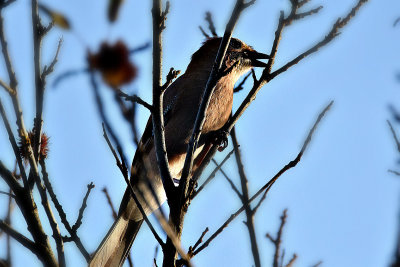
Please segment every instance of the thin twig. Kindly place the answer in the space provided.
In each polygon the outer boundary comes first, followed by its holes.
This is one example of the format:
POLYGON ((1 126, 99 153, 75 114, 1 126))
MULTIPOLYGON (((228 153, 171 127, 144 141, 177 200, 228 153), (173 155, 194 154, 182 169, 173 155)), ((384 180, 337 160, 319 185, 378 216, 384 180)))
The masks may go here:
POLYGON ((216 175, 216 174, 221 168, 228 160, 233 153, 235 151, 233 150, 227 154, 221 163, 222 164, 218 164, 216 163, 217 166, 216 167, 206 179, 202 185, 194 192, 193 193, 191 197, 192 199, 196 197, 204 188, 216 175))
POLYGON ((0 80, 0 86, 4 88, 8 93, 12 95, 13 93, 14 95, 14 90, 2 80, 0 80))
POLYGON ((320 261, 315 264, 311 266, 313 267, 318 267, 322 265, 323 261, 320 261))
POLYGON ((206 13, 205 20, 206 20, 208 24, 208 28, 210 31, 213 37, 218 37, 218 33, 217 35, 216 31, 212 17, 212 16, 211 12, 207 11, 206 13))
POLYGON ((0 229, 1 229, 21 244, 28 249, 33 253, 37 255, 39 254, 39 252, 35 243, 23 235, 12 228, 6 223, 2 220, 0 220, 0 229))
POLYGON ((90 72, 90 68, 84 68, 80 69, 75 69, 66 71, 56 76, 52 84, 52 87, 56 87, 64 80, 71 77, 75 76, 79 74, 85 74, 90 72))
POLYGON ((102 193, 103 191, 105 195, 110 208, 111 208, 113 218, 116 219, 117 219, 117 213, 115 209, 110 196, 106 187, 105 186, 102 190, 102 193))
MULTIPOLYGON (((84 256, 87 262, 89 262, 90 258, 90 256, 88 252, 83 245, 76 231, 73 231, 73 230, 70 224, 67 219, 66 215, 60 203, 59 202, 48 177, 45 161, 41 159, 40 163, 42 170, 43 176, 43 180, 47 190, 54 205, 65 228, 69 233, 71 236, 69 239, 75 243, 83 256, 84 256)), ((66 242, 65 238, 62 240, 66 242)))
POLYGON ((293 254, 291 259, 289 261, 285 266, 286 267, 292 267, 295 262, 297 258, 297 254, 293 254))
POLYGON ((149 220, 143 208, 143 207, 138 199, 130 182, 129 179, 126 169, 121 162, 121 161, 111 143, 109 139, 105 128, 103 123, 103 135, 116 161, 116 165, 117 165, 121 172, 127 185, 128 189, 138 208, 141 213, 144 220, 153 234, 157 241, 160 245, 162 247, 164 247, 164 243, 158 234, 149 220))
POLYGON ((400 142, 394 129, 390 121, 388 119, 387 122, 391 131, 391 132, 393 136, 393 138, 395 141, 398 152, 400 153, 400 142))
POLYGON ((200 25, 199 28, 201 32, 205 38, 210 38, 210 37, 204 30, 200 25))
POLYGON ((8 192, 0 191, 0 194, 6 195, 10 197, 15 199, 17 197, 13 194, 8 192))
POLYGON ((286 208, 283 212, 281 217, 280 218, 281 222, 275 238, 274 238, 268 233, 267 232, 266 236, 271 242, 275 246, 275 250, 273 260, 273 267, 279 267, 280 256, 281 254, 281 249, 282 235, 283 229, 285 225, 287 217, 287 210, 286 208))
POLYGON ((243 87, 248 78, 248 76, 249 78, 251 74, 252 76, 252 72, 249 72, 236 87, 233 89, 234 93, 240 92, 244 87, 243 87))
POLYGON ((0 175, 6 182, 15 195, 17 200, 16 202, 23 215, 28 226, 28 230, 31 234, 34 240, 37 245, 37 254, 35 253, 42 262, 44 264, 48 266, 57 266, 57 264, 50 246, 48 238, 41 224, 38 212, 37 207, 32 197, 31 193, 28 189, 21 187, 14 176, 14 174, 6 168, 0 160, 0 175))
MULTIPOLYGON (((220 170, 221 173, 228 182, 230 185, 232 189, 236 194, 239 198, 240 199, 242 200, 243 197, 238 189, 234 183, 225 172, 221 167, 220 170)), ((217 165, 218 166, 219 164, 213 159, 212 158, 213 163, 217 165)))
POLYGON ((148 42, 144 43, 144 44, 134 48, 129 51, 130 55, 137 54, 135 53, 141 52, 148 49, 149 47, 150 49, 151 42, 148 42))
MULTIPOLYGON (((9 189, 9 193, 10 193, 8 201, 7 216, 6 214, 5 223, 10 226, 11 226, 11 214, 13 210, 13 197, 11 189, 9 189)), ((7 235, 6 240, 7 254, 6 259, 6 263, 9 265, 7 266, 12 266, 11 247, 11 236, 9 235, 7 235)), ((0 235, 1 237, 1 232, 0 235)))
POLYGON ((244 206, 245 205, 246 220, 246 225, 248 229, 252 252, 255 266, 257 267, 261 267, 261 263, 259 251, 257 241, 254 224, 254 212, 251 207, 250 204, 246 205, 249 201, 248 180, 245 172, 241 155, 239 148, 239 145, 237 140, 235 128, 233 128, 231 132, 231 137, 234 148, 236 161, 241 183, 241 192, 242 190, 241 196, 242 196, 241 200, 244 206))
MULTIPOLYGON (((116 144, 116 147, 122 149, 122 145, 112 127, 106 115, 104 106, 99 90, 98 84, 96 80, 95 73, 91 71, 92 72, 89 72, 90 76, 90 80, 97 106, 98 111, 105 127, 109 133, 113 142, 116 144)), ((125 162, 125 158, 126 158, 124 153, 122 153, 125 162)))
POLYGON ((26 174, 25 169, 18 145, 15 138, 13 133, 2 103, 0 98, 0 113, 4 123, 9 139, 11 145, 17 162, 24 185, 27 189, 28 184, 28 180, 26 174))
POLYGON ((389 169, 388 172, 392 173, 398 176, 400 176, 400 172, 393 170, 389 169))
POLYGON ((179 70, 175 70, 174 68, 170 68, 169 73, 168 73, 166 78, 166 82, 162 85, 161 90, 164 91, 172 84, 173 80, 177 78, 181 71, 179 70))
POLYGON ((326 37, 311 48, 272 73, 272 68, 275 60, 283 30, 286 25, 290 24, 294 17, 298 8, 302 6, 304 1, 298 2, 297 7, 293 7, 290 15, 286 19, 283 12, 281 13, 278 26, 275 32, 275 38, 271 50, 268 65, 264 70, 260 80, 254 83, 253 87, 241 104, 232 117, 223 128, 225 132, 229 132, 250 104, 255 98, 260 89, 267 83, 274 78, 299 62, 303 59, 310 55, 329 43, 337 37, 340 29, 342 29, 354 16, 363 4, 364 4, 369 0, 359 0, 353 9, 348 13, 344 19, 338 19, 326 37))
POLYGON ((209 230, 209 229, 207 226, 205 230, 204 230, 199 238, 194 245, 189 247, 189 251, 188 254, 190 255, 195 249, 196 251, 196 249, 203 241, 203 239, 206 234, 209 230))
POLYGON ((49 66, 44 66, 42 74, 42 79, 43 79, 54 71, 54 68, 57 62, 58 62, 58 58, 61 46, 63 42, 63 39, 61 38, 60 37, 56 52, 52 61, 49 66))
POLYGON ((87 201, 91 191, 95 186, 92 181, 91 183, 87 185, 87 191, 85 196, 83 199, 81 207, 79 210, 79 214, 77 219, 75 223, 72 227, 73 231, 77 231, 81 225, 82 224, 82 220, 84 212, 87 206, 87 201))
POLYGON ((246 206, 256 199, 260 194, 264 193, 265 196, 271 187, 277 180, 280 176, 290 169, 295 167, 300 161, 305 151, 308 146, 315 131, 321 120, 324 116, 331 106, 333 102, 331 102, 319 115, 316 121, 310 131, 300 151, 296 157, 286 165, 279 171, 263 186, 250 198, 249 197, 249 202, 244 205, 240 208, 227 219, 203 244, 203 245, 199 247, 195 252, 194 250, 193 256, 200 252, 209 245, 211 241, 217 237, 240 213, 244 211, 246 206))
POLYGON ((125 93, 120 90, 118 90, 118 96, 123 97, 126 101, 130 101, 134 103, 137 103, 143 106, 149 110, 151 113, 153 109, 152 105, 149 104, 145 101, 135 94, 136 95, 129 95, 125 93))

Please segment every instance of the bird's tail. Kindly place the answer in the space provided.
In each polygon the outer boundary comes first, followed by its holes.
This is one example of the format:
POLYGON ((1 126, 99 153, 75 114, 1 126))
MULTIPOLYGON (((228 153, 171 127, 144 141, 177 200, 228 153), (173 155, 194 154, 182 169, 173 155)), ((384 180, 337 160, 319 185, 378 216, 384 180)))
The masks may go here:
POLYGON ((139 230, 143 220, 137 221, 127 219, 123 218, 125 216, 119 216, 98 248, 89 264, 89 267, 113 267, 122 266, 129 252, 131 246, 139 230))

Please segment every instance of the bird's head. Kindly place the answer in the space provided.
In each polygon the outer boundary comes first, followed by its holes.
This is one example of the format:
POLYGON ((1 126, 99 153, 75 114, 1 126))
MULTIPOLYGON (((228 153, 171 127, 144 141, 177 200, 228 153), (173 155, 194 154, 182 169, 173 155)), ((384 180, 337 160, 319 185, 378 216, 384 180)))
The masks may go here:
MULTIPOLYGON (((258 52, 242 41, 236 38, 231 38, 223 63, 223 69, 227 70, 238 75, 235 76, 239 76, 253 67, 265 67, 268 65, 258 59, 269 59, 268 55, 258 52)), ((211 38, 206 40, 200 48, 193 54, 192 59, 188 67, 188 71, 205 70, 210 71, 214 63, 221 41, 221 37, 211 38)))

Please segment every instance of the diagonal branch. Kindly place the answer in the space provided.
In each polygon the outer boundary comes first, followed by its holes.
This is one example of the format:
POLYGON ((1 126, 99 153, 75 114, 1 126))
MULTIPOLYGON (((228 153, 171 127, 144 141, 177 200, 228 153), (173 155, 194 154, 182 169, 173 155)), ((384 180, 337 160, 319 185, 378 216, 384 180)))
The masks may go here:
POLYGON ((317 127, 322 119, 326 113, 330 108, 333 102, 331 102, 319 115, 313 126, 310 130, 308 135, 300 151, 296 157, 286 165, 279 171, 263 186, 250 198, 248 202, 240 208, 227 219, 195 252, 194 250, 193 257, 200 252, 205 248, 234 220, 239 214, 245 210, 245 207, 255 200, 260 194, 264 193, 264 199, 267 194, 272 186, 278 179, 279 177, 287 171, 295 167, 300 161, 309 144, 314 133, 317 127))
POLYGON ((11 227, 6 223, 2 220, 0 220, 0 229, 9 235, 29 250, 36 255, 40 254, 39 253, 38 249, 35 243, 11 227))
POLYGON ((105 128, 103 123, 103 135, 116 161, 116 164, 120 170, 123 176, 131 195, 140 211, 146 223, 161 247, 164 247, 164 243, 158 234, 149 220, 143 208, 143 207, 137 197, 131 184, 129 180, 128 173, 126 166, 121 161, 111 143, 109 139, 105 128))
POLYGON ((387 122, 388 124, 394 139, 394 141, 395 141, 398 152, 400 153, 400 142, 396 133, 390 121, 388 119, 387 122))
POLYGON ((291 13, 286 19, 283 12, 281 13, 277 29, 275 33, 275 38, 271 50, 268 65, 264 70, 260 80, 255 82, 252 88, 232 117, 223 128, 225 132, 229 133, 235 124, 250 104, 255 98, 260 89, 267 83, 280 74, 281 74, 308 56, 317 51, 322 47, 329 43, 337 37, 340 29, 342 29, 354 16, 364 3, 365 4, 368 0, 359 0, 353 9, 346 15, 344 19, 339 18, 325 38, 308 50, 286 64, 274 72, 272 72, 273 63, 274 64, 280 41, 284 27, 288 25, 292 22, 298 8, 302 6, 304 1, 298 2, 297 6, 292 7, 291 13))
POLYGON ((127 101, 131 101, 131 102, 139 104, 143 106, 149 110, 152 114, 153 109, 152 105, 151 105, 139 97, 140 96, 134 95, 129 95, 125 93, 120 90, 118 90, 118 96, 122 97, 127 101))
POLYGON ((227 161, 233 153, 235 151, 233 150, 227 154, 221 163, 221 164, 216 163, 217 166, 216 167, 212 172, 206 179, 202 185, 194 192, 191 195, 191 199, 195 198, 204 188, 216 175, 216 174, 222 167, 227 161))
POLYGON ((84 198, 83 199, 81 207, 79 210, 79 214, 77 219, 75 223, 72 227, 72 230, 76 232, 79 228, 81 226, 84 212, 87 206, 87 201, 91 191, 95 186, 92 181, 91 183, 87 185, 87 191, 84 198))
POLYGON ((61 205, 58 200, 56 195, 50 182, 47 171, 45 161, 41 159, 40 163, 42 170, 43 176, 43 180, 46 188, 49 193, 51 199, 58 213, 62 223, 71 236, 68 240, 64 238, 63 237, 63 241, 70 241, 70 240, 74 242, 80 251, 81 253, 85 258, 87 262, 91 259, 89 254, 83 245, 76 231, 73 230, 70 224, 67 219, 66 215, 61 205))
POLYGON ((4 123, 9 139, 11 145, 13 149, 14 153, 20 172, 25 187, 29 186, 28 185, 28 181, 22 159, 19 148, 13 133, 9 122, 7 117, 3 106, 1 100, 0 101, 0 113, 4 123))
POLYGON ((106 187, 105 186, 102 190, 103 194, 104 193, 108 203, 111 209, 112 213, 112 217, 115 219, 117 219, 117 213, 115 209, 110 196, 106 187))
POLYGON ((268 233, 267 232, 266 236, 271 242, 275 246, 275 250, 273 260, 273 267, 279 267, 280 264, 279 263, 280 260, 282 236, 283 229, 285 225, 287 217, 287 209, 285 209, 282 214, 281 219, 280 227, 279 228, 276 235, 276 238, 274 238, 268 233))
POLYGON ((249 202, 248 180, 245 172, 237 138, 235 128, 233 128, 231 132, 231 137, 234 148, 236 161, 241 183, 241 189, 242 193, 241 194, 242 198, 241 198, 243 205, 245 205, 246 220, 246 225, 248 229, 252 252, 255 266, 257 267, 261 267, 261 263, 259 251, 257 241, 254 224, 254 212, 251 207, 249 202))
MULTIPOLYGON (((228 176, 222 168, 220 168, 220 171, 221 173, 228 182, 230 185, 232 189, 237 195, 239 198, 240 199, 242 200, 243 196, 242 195, 232 180, 228 176)), ((218 163, 213 159, 212 161, 218 166, 218 163)))

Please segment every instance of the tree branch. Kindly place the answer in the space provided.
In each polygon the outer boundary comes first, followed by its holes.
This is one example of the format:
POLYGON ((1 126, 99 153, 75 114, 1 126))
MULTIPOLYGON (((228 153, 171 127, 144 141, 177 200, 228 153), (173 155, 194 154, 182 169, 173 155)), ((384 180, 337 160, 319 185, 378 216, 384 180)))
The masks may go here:
POLYGON ((63 238, 63 242, 72 241, 76 244, 81 253, 85 258, 88 263, 91 257, 83 245, 76 231, 74 231, 68 221, 65 213, 60 203, 59 202, 48 177, 45 161, 41 160, 40 162, 42 170, 44 183, 52 201, 66 230, 68 231, 71 236, 69 239, 63 238))
POLYGON ((0 113, 4 123, 9 139, 11 145, 18 165, 23 182, 25 187, 27 188, 28 186, 28 181, 23 163, 22 156, 21 158, 20 150, 17 143, 13 133, 9 122, 5 112, 5 111, 0 98, 0 113))
POLYGON ((40 254, 35 243, 23 235, 12 228, 6 223, 2 220, 0 220, 0 229, 2 229, 2 230, 29 250, 36 255, 40 254))
POLYGON ((197 250, 193 252, 193 256, 197 255, 200 252, 209 245, 211 241, 215 239, 239 214, 244 211, 246 206, 256 199, 260 194, 264 193, 263 199, 266 196, 272 186, 282 174, 294 167, 299 163, 305 151, 308 146, 315 131, 321 120, 324 116, 331 106, 333 102, 331 102, 319 115, 316 121, 310 131, 300 151, 296 157, 286 165, 279 171, 263 186, 250 198, 248 202, 240 208, 227 219, 197 250))
POLYGON ((236 136, 236 132, 234 127, 231 132, 231 137, 234 148, 236 161, 240 178, 241 184, 242 198, 241 198, 243 205, 247 205, 245 206, 246 220, 247 218, 246 225, 248 230, 254 262, 256 267, 261 267, 261 263, 259 251, 257 241, 254 224, 254 213, 251 208, 250 204, 246 204, 249 202, 248 181, 247 177, 245 173, 238 142, 236 136))
POLYGON ((91 183, 87 185, 87 191, 85 196, 83 199, 81 207, 79 210, 79 214, 77 219, 75 223, 72 227, 72 230, 76 232, 79 228, 81 226, 84 212, 87 206, 87 201, 91 191, 95 186, 92 181, 91 183))

